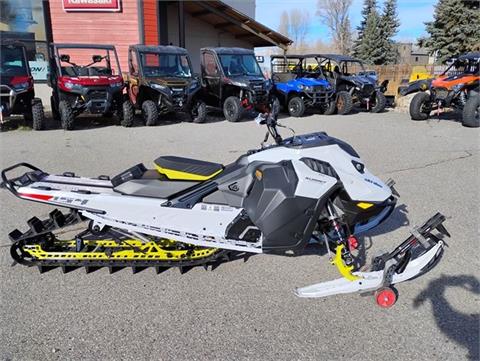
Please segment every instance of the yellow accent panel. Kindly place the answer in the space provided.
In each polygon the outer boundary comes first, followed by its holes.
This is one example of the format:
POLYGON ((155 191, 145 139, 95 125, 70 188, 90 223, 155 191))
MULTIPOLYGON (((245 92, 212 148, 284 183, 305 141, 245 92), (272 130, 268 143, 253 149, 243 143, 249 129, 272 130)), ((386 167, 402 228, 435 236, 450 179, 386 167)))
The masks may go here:
POLYGON ((157 165, 155 165, 159 173, 163 174, 172 180, 182 180, 203 181, 212 178, 221 172, 222 172, 222 169, 221 169, 214 173, 210 175, 206 176, 190 173, 179 171, 169 169, 161 167, 157 165))
POLYGON ((191 250, 164 249, 163 247, 170 247, 175 241, 166 240, 144 243, 141 241, 132 239, 122 241, 120 244, 113 240, 84 241, 86 246, 99 246, 105 250, 107 249, 111 252, 100 251, 76 252, 68 248, 75 248, 75 241, 56 241, 62 242, 68 249, 64 251, 45 251, 39 244, 23 246, 23 250, 35 258, 43 260, 60 259, 91 260, 114 260, 137 261, 141 260, 146 261, 150 260, 171 261, 173 262, 188 259, 192 260, 207 257, 218 251, 214 248, 202 248, 191 250))
POLYGON ((358 205, 357 206, 365 210, 373 206, 373 204, 372 203, 360 202, 356 204, 358 205))
POLYGON ((336 254, 334 258, 334 259, 330 262, 336 266, 340 273, 343 277, 350 281, 354 281, 358 279, 360 279, 360 277, 353 275, 352 272, 354 266, 346 266, 342 258, 342 251, 344 247, 343 243, 336 248, 336 254))

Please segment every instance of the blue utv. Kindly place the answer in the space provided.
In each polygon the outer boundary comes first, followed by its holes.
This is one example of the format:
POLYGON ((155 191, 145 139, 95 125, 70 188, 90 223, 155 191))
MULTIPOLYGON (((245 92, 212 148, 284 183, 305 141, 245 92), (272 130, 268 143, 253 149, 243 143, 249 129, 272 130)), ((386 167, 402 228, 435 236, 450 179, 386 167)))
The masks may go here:
POLYGON ((323 112, 327 112, 334 100, 335 89, 329 82, 324 75, 315 58, 307 55, 271 55, 271 75, 274 86, 274 93, 282 107, 287 110, 290 115, 294 117, 301 117, 307 108, 314 108, 323 112))

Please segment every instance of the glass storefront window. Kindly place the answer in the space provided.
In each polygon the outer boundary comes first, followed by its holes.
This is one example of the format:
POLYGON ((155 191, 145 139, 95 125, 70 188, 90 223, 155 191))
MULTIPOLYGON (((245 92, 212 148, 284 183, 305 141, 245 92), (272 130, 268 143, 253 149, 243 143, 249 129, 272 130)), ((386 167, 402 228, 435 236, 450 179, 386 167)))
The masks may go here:
POLYGON ((0 35, 2 39, 14 39, 23 42, 26 46, 28 59, 32 74, 35 80, 41 82, 46 81, 48 70, 48 51, 46 43, 46 31, 43 4, 43 0, 0 0, 0 35))

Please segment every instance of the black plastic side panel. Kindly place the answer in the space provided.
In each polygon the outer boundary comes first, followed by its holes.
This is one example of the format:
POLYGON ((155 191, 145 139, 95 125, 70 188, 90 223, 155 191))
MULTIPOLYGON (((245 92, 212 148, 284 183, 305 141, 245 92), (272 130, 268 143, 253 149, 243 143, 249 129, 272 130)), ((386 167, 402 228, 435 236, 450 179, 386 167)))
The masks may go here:
POLYGON ((295 196, 295 191, 298 183, 298 179, 292 163, 288 161, 275 164, 265 164, 256 168, 263 173, 261 179, 255 178, 253 186, 244 203, 244 207, 251 220, 262 232, 264 237, 263 248, 265 252, 281 253, 287 250, 296 249, 303 246, 306 231, 316 211, 317 199, 295 196))

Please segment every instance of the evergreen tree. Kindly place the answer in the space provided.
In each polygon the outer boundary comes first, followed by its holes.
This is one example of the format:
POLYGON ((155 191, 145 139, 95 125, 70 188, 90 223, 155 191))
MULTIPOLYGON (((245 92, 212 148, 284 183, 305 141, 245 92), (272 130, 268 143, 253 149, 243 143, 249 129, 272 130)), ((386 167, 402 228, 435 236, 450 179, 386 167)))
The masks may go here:
POLYGON ((435 8, 434 17, 433 21, 425 23, 427 32, 429 36, 419 40, 419 45, 428 48, 431 54, 436 54, 438 62, 443 62, 453 56, 473 50, 477 50, 480 43, 480 14, 478 1, 458 0, 439 0, 435 8))
POLYGON ((359 58, 368 64, 373 64, 378 65, 383 63, 384 59, 383 49, 381 45, 382 41, 382 32, 380 26, 381 18, 376 9, 372 9, 367 19, 363 33, 362 40, 357 48, 357 53, 356 51, 355 56, 359 58))
POLYGON ((354 55, 358 57, 360 57, 359 51, 360 53, 362 46, 363 36, 366 26, 368 18, 372 10, 372 9, 376 9, 377 5, 376 4, 376 0, 364 0, 364 5, 361 13, 363 18, 360 24, 357 28, 357 39, 355 40, 354 47, 354 55))
POLYGON ((383 55, 383 59, 381 64, 392 64, 396 62, 398 56, 398 52, 394 42, 393 37, 397 34, 400 23, 397 12, 397 0, 386 0, 384 4, 383 14, 382 14, 380 23, 380 27, 382 35, 382 41, 380 45, 382 47, 383 55))

